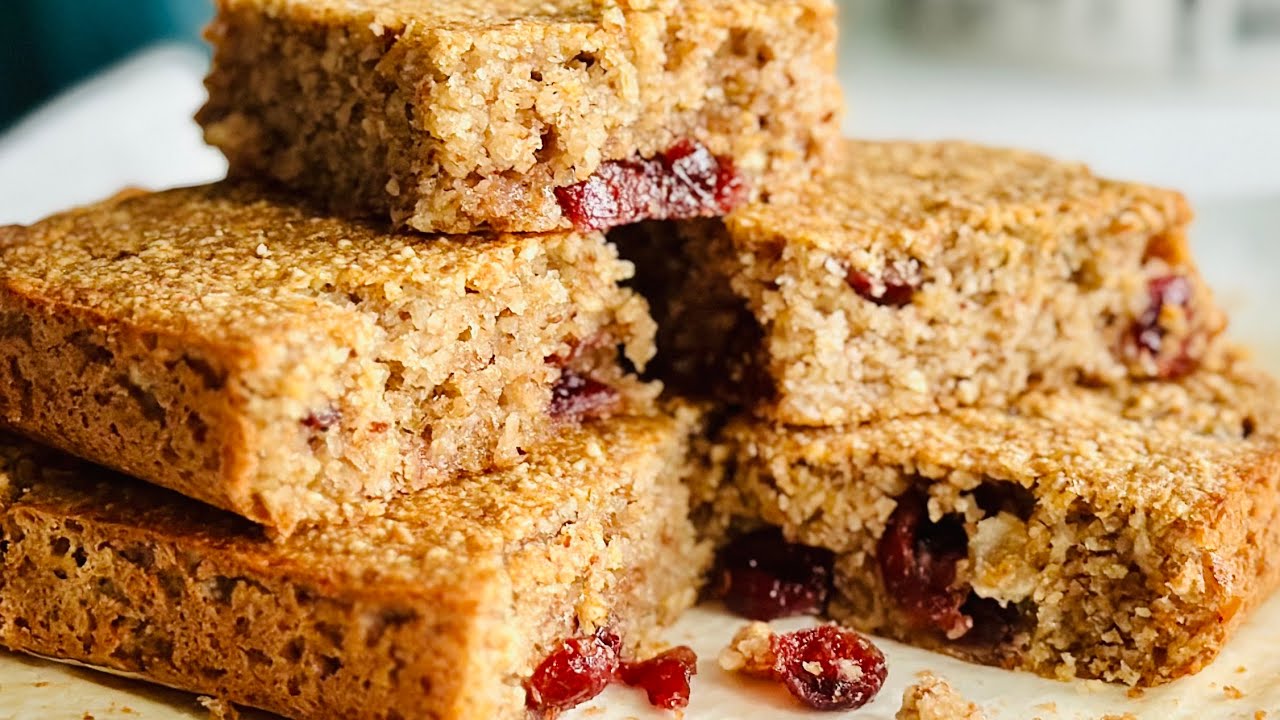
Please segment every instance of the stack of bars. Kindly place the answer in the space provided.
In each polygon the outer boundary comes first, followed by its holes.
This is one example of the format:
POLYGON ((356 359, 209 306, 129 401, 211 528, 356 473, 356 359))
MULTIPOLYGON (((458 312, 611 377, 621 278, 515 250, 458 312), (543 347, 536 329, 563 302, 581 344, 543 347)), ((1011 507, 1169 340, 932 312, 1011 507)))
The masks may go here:
POLYGON ((659 630, 706 592, 754 618, 808 612, 966 659, 1055 676, 1155 685, 1201 669, 1280 576, 1280 390, 1220 336, 1225 323, 1186 249, 1187 205, 1178 193, 1098 179, 1082 166, 966 144, 841 141, 834 2, 755 0, 217 0, 208 103, 197 119, 230 161, 231 178, 212 185, 152 193, 133 190, 27 227, 0 227, 0 425, 0 646, 126 674, 291 717, 464 719, 551 715, 600 690, 563 687, 567 661, 643 668, 659 630))

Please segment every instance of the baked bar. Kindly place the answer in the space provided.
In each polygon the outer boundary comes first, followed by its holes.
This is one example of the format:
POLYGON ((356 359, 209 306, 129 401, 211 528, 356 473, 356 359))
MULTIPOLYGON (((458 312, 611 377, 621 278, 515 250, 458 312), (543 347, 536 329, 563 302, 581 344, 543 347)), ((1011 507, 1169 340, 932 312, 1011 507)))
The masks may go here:
POLYGON ((1027 153, 956 143, 846 142, 829 178, 805 185, 772 187, 770 202, 754 204, 718 220, 618 232, 624 256, 637 261, 641 291, 648 294, 660 326, 659 365, 682 385, 705 389, 708 378, 722 378, 719 393, 787 423, 809 425, 853 423, 973 405, 1002 406, 1030 385, 1106 384, 1132 377, 1176 377, 1192 370, 1225 323, 1191 260, 1184 233, 1191 214, 1181 194, 1097 178, 1085 167, 1027 153))
POLYGON ((297 718, 408 719, 526 718, 524 679, 561 640, 608 626, 633 650, 694 599, 707 554, 688 520, 686 439, 696 419, 684 411, 673 417, 613 420, 566 432, 515 468, 406 496, 390 504, 385 515, 348 526, 302 529, 281 543, 267 539, 257 525, 6 436, 0 443, 4 554, 0 580, 0 644, 18 651, 82 663, 297 718))
POLYGON ((250 185, 233 183, 123 196, 26 227, 0 227, 0 423, 40 441, 253 519, 287 534, 301 520, 358 518, 398 491, 421 488, 456 474, 512 465, 559 427, 619 411, 647 411, 657 388, 642 384, 620 364, 619 349, 637 367, 652 355, 654 326, 642 299, 617 285, 633 270, 598 234, 570 232, 530 235, 434 237, 387 233, 374 226, 326 218, 293 201, 250 185))
POLYGON ((711 457, 721 472, 698 482, 699 515, 712 535, 777 526, 788 540, 833 552, 827 569, 834 578, 830 615, 854 627, 973 661, 1063 678, 1077 676, 1137 685, 1156 685, 1196 671, 1213 659, 1249 609, 1273 589, 1280 574, 1280 391, 1276 383, 1232 356, 1178 382, 1121 384, 1105 389, 1066 388, 1030 392, 1007 409, 966 408, 939 415, 900 418, 854 428, 790 429, 741 418, 729 424, 711 457))
POLYGON ((335 211, 382 214, 421 231, 463 233, 483 228, 519 232, 622 224, 645 218, 719 215, 766 186, 807 176, 836 143, 843 104, 835 75, 836 9, 833 0, 503 0, 217 0, 217 16, 207 33, 216 53, 208 80, 209 101, 198 116, 208 141, 225 152, 235 173, 267 175, 326 201, 335 211))

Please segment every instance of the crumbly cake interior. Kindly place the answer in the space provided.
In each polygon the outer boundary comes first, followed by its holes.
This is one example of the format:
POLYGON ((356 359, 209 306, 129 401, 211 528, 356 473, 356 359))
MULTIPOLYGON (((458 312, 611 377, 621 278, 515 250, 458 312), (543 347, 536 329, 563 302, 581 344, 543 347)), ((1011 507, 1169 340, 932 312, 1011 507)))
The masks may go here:
POLYGON ((0 441, 3 485, 12 487, 3 507, 3 565, 0 571, 0 643, 13 649, 134 673, 153 681, 296 717, 407 718, 524 718, 524 679, 558 640, 606 625, 623 635, 629 653, 691 603, 708 555, 687 519, 686 440, 694 418, 683 410, 676 418, 615 420, 563 434, 522 466, 404 497, 384 515, 350 525, 303 530, 278 543, 244 520, 7 437, 0 441))
POLYGON ((1029 387, 1120 382, 1128 377, 1175 377, 1191 370, 1226 323, 1191 260, 1184 235, 1191 211, 1178 193, 1095 178, 1086 168, 1027 153, 963 144, 846 141, 831 176, 806 185, 776 187, 769 202, 754 203, 719 220, 652 226, 648 232, 618 232, 623 255, 634 261, 660 324, 659 366, 680 385, 706 386, 705 377, 724 378, 716 392, 791 424, 828 426, 977 405, 1003 406, 1029 387))
POLYGON ((374 226, 329 219, 248 184, 225 184, 120 198, 52 218, 29 228, 0 228, 0 327, 0 392, 6 425, 66 450, 287 531, 303 519, 359 517, 396 492, 446 481, 454 474, 512 465, 557 429, 589 416, 648 409, 658 388, 638 382, 619 360, 641 369, 653 353, 654 326, 643 299, 617 285, 634 271, 598 234, 561 233, 447 238, 385 233, 374 226))
POLYGON ((1140 685, 1160 684, 1198 670, 1214 658, 1247 610, 1276 584, 1278 569, 1269 559, 1280 547, 1280 392, 1271 380, 1232 355, 1179 382, 1122 383, 1106 389, 1067 388, 1031 392, 1006 409, 962 409, 936 416, 902 418, 853 428, 789 429, 742 419, 729 424, 710 456, 718 472, 694 477, 699 519, 713 537, 766 524, 780 527, 789 540, 834 551, 835 600, 830 615, 853 626, 970 660, 1064 678, 1081 677, 1140 685), (915 553, 914 580, 889 586, 905 553, 915 553))
POLYGON ((423 231, 468 232, 481 228, 541 232, 570 226, 552 190, 585 181, 608 162, 654 157, 683 141, 694 141, 731 160, 757 190, 774 183, 804 178, 823 159, 838 137, 842 100, 835 78, 835 4, 827 0, 778 3, 761 0, 645 0, 500 3, 258 0, 221 0, 208 36, 216 51, 207 84, 210 100, 198 116, 209 142, 225 151, 236 174, 263 174, 309 192, 344 212, 375 212, 423 231))

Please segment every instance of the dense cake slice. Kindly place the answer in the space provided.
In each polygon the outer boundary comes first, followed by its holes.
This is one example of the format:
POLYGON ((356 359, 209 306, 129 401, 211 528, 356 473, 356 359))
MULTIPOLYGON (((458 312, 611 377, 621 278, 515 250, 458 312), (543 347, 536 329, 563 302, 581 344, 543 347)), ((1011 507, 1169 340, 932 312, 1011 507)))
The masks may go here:
POLYGON ((459 473, 511 465, 557 429, 583 419, 648 408, 656 389, 640 384, 620 362, 642 366, 652 353, 653 324, 642 299, 617 285, 633 270, 595 233, 437 237, 387 233, 372 226, 331 219, 249 185, 219 184, 152 194, 127 194, 94 206, 58 215, 31 227, 0 227, 0 422, 33 438, 287 532, 302 519, 339 519, 377 511, 379 502, 401 490, 421 488, 459 473))
POLYGON ((721 395, 753 403, 776 419, 805 426, 850 423, 977 405, 1001 406, 1031 385, 1106 384, 1132 377, 1178 377, 1193 369, 1224 324, 1189 255, 1185 234, 1191 211, 1178 193, 1096 178, 1082 165, 1060 163, 1038 155, 958 143, 846 142, 830 177, 807 185, 775 188, 770 202, 753 204, 720 220, 618 232, 624 255, 637 261, 641 289, 649 295, 660 325, 659 363, 684 384, 704 388, 708 377, 722 378, 721 395))
POLYGON ((743 542, 758 556, 799 558, 790 567, 813 568, 808 578, 789 577, 802 592, 775 592, 768 598, 737 597, 751 586, 734 580, 735 565, 724 563, 730 604, 764 617, 778 598, 821 599, 824 589, 805 584, 834 579, 829 614, 855 627, 970 660, 1064 678, 1076 676, 1140 685, 1159 684, 1198 670, 1213 659, 1249 609, 1275 587, 1280 570, 1280 390, 1273 381, 1233 358, 1221 368, 1199 372, 1177 382, 1122 384, 1106 389, 1035 390, 1007 409, 962 409, 943 414, 896 419, 855 428, 787 429, 752 420, 730 423, 713 455, 724 481, 699 484, 700 512, 712 533, 750 531, 763 525, 781 528, 772 548, 761 548, 767 529, 740 536, 723 557, 741 557, 743 542), (785 546, 782 536, 803 546, 785 546))
POLYGON ((207 85, 211 99, 198 116, 209 142, 226 152, 234 173, 265 174, 326 201, 334 210, 377 213, 422 231, 459 233, 479 230, 544 231, 572 226, 600 228, 651 218, 717 216, 773 184, 802 178, 827 157, 837 138, 843 103, 835 75, 836 10, 831 0, 509 0, 217 0, 218 14, 208 34, 216 52, 207 85))
POLYGON ((684 411, 671 418, 616 419, 565 432, 515 468, 406 496, 390 504, 385 515, 346 526, 304 529, 277 543, 245 520, 8 437, 0 440, 0 492, 3 562, 0 572, 0 644, 16 650, 139 675, 149 680, 298 718, 458 719, 526 717, 524 681, 561 640, 606 628, 622 638, 624 658, 694 599, 707 554, 688 520, 686 440, 696 419, 684 411))

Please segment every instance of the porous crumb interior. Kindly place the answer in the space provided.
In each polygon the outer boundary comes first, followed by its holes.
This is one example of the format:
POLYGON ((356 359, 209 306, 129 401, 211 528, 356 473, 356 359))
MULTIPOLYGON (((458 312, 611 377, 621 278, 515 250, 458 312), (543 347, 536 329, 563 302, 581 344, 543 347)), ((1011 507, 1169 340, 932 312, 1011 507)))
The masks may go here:
POLYGON ((3 438, 3 474, 27 490, 3 510, 3 565, 0 570, 0 645, 140 675, 149 680, 296 717, 406 718, 524 718, 524 679, 555 642, 600 624, 615 628, 632 650, 691 603, 708 555, 687 519, 685 439, 695 418, 683 410, 677 419, 617 420, 595 430, 570 431, 551 443, 545 455, 506 471, 460 480, 453 488, 429 489, 392 504, 384 516, 341 527, 301 530, 282 542, 271 541, 246 521, 13 440, 3 438))
POLYGON ((831 176, 808 185, 778 186, 769 202, 754 203, 720 221, 696 221, 618 234, 624 257, 634 260, 660 325, 659 364, 681 384, 702 384, 707 376, 724 378, 719 395, 757 404, 773 418, 798 425, 833 425, 977 405, 1001 406, 1034 385, 1114 383, 1129 377, 1173 377, 1191 370, 1226 323, 1189 257, 1184 234, 1190 211, 1177 193, 1099 179, 1083 167, 1030 154, 957 143, 882 143, 846 141, 831 176))
MULTIPOLYGON (((1030 393, 1007 409, 962 409, 938 416, 905 418, 848 429, 785 429, 758 422, 731 422, 709 457, 719 470, 694 485, 706 531, 714 536, 763 524, 780 526, 789 540, 836 551, 834 617, 859 628, 972 660, 1064 678, 1085 677, 1141 685, 1160 684, 1194 671, 1211 661, 1246 611, 1274 587, 1278 572, 1267 559, 1280 545, 1280 425, 1274 412, 1280 395, 1272 381, 1236 359, 1215 370, 1200 372, 1177 383, 1123 383, 1104 390, 1068 389, 1030 393), (925 591, 929 573, 939 577, 954 571, 955 607, 967 620, 919 614, 904 601, 905 591, 925 591), (908 551, 933 557, 918 587, 888 588, 886 558, 908 551), (923 515, 905 530, 906 548, 884 544, 905 515, 898 511, 919 496, 923 515)), ((949 603, 947 591, 928 596, 949 603)))
POLYGON ((622 364, 642 368, 653 353, 654 326, 643 299, 617 285, 634 271, 598 234, 565 233, 447 238, 388 234, 374 227, 326 218, 247 185, 229 184, 137 196, 65 214, 29 228, 5 228, 0 319, 15 330, 0 339, 0 372, 8 390, 5 423, 56 446, 287 531, 302 519, 358 517, 397 492, 446 481, 455 474, 513 465, 550 434, 587 416, 648 409, 658 388, 640 383, 622 364), (574 417, 554 417, 553 392, 566 374, 596 382, 597 403, 570 403, 574 417))
POLYGON ((577 0, 482 6, 467 3, 222 0, 208 35, 215 48, 214 67, 207 81, 210 100, 199 116, 209 142, 226 152, 235 173, 264 173, 315 195, 344 211, 377 211, 423 231, 466 232, 481 228, 536 232, 569 226, 551 190, 585 180, 605 162, 655 156, 685 139, 701 142, 715 154, 731 158, 756 187, 807 176, 837 139, 842 100, 835 78, 835 6, 830 0, 777 3, 760 0, 660 0, 656 2, 581 3, 577 0))

